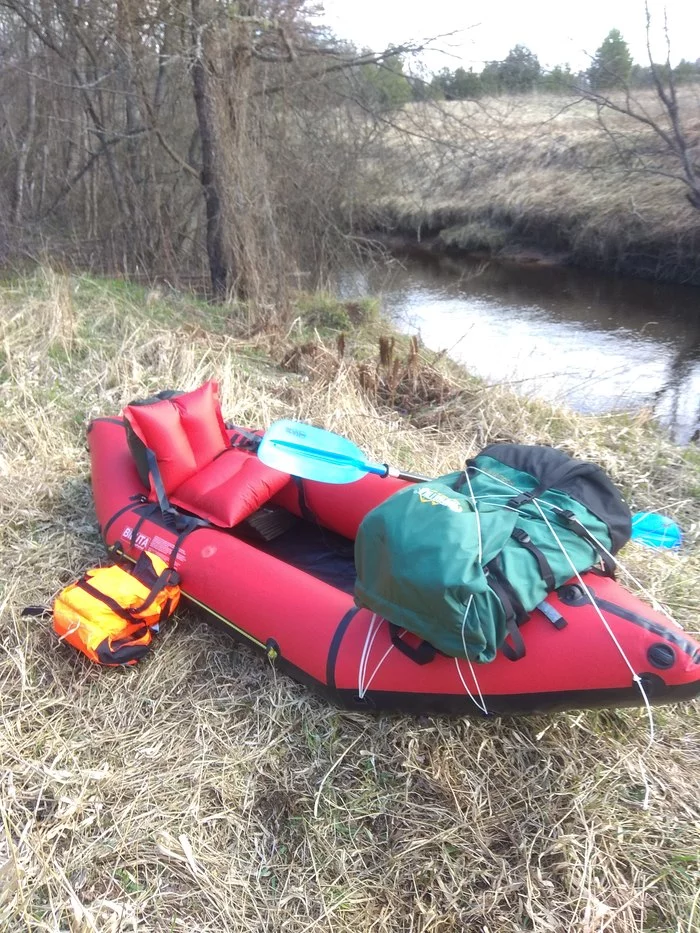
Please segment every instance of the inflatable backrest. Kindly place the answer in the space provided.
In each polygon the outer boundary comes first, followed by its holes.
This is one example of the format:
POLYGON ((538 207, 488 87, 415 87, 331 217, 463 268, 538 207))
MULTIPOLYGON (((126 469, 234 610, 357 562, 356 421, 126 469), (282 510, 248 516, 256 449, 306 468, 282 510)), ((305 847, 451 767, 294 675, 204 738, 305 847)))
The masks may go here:
POLYGON ((133 404, 124 408, 124 415, 136 435, 155 455, 166 492, 171 492, 212 461, 215 457, 229 446, 228 439, 220 409, 217 384, 210 380, 196 390, 156 401, 151 404, 133 404))

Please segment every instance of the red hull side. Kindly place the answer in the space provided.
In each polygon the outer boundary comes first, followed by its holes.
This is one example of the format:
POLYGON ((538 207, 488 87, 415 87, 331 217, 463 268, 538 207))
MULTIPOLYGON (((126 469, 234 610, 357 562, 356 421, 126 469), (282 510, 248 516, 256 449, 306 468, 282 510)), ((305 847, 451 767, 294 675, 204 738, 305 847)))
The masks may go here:
MULTIPOLYGON (((354 606, 351 596, 216 528, 202 528, 188 535, 175 563, 182 576, 183 593, 238 636, 275 655, 277 663, 299 679, 320 688, 345 705, 420 711, 477 712, 479 690, 489 712, 512 712, 642 703, 642 697, 629 669, 597 612, 576 587, 562 588, 548 599, 569 624, 559 631, 537 611, 522 630, 528 653, 515 663, 500 653, 493 663, 473 666, 438 654, 424 665, 405 655, 391 642, 389 624, 354 606)), ((613 581, 589 574, 585 579, 610 628, 654 702, 688 699, 700 693, 700 644, 613 581)), ((98 519, 108 545, 119 541, 133 558, 146 547, 168 559, 177 535, 157 519, 143 519, 141 505, 129 498, 144 492, 127 446, 124 429, 118 419, 97 419, 89 431, 94 497, 98 519)), ((348 487, 308 482, 304 484, 309 505, 325 526, 352 538, 364 513, 402 485, 401 481, 369 476, 348 487)), ((291 483, 275 500, 298 512, 298 493, 291 483)))

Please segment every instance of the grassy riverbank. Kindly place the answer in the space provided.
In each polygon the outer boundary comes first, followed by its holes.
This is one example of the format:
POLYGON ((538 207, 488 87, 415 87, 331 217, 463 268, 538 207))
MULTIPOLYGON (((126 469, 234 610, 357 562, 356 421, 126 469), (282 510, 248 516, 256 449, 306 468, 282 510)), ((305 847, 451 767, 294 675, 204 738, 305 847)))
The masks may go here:
POLYGON ((657 432, 645 414, 586 417, 491 389, 407 340, 395 340, 371 309, 305 299, 284 334, 243 335, 235 308, 211 308, 184 295, 167 296, 114 282, 41 273, 0 286, 2 446, 0 450, 2 603, 0 674, 0 928, 9 931, 207 931, 450 933, 544 931, 691 932, 700 918, 698 857, 700 710, 697 704, 656 710, 657 739, 643 759, 651 790, 650 809, 640 810, 640 756, 647 744, 647 716, 640 710, 592 712, 515 720, 453 721, 423 717, 367 717, 334 709, 186 611, 165 630, 151 656, 134 671, 100 671, 55 642, 48 622, 19 616, 23 605, 49 602, 58 589, 104 556, 91 503, 84 425, 92 415, 116 413, 127 401, 166 387, 192 388, 210 376, 220 380, 225 415, 241 423, 265 425, 285 415, 310 420, 351 436, 372 457, 431 474, 453 469, 487 442, 502 439, 559 444, 576 455, 598 460, 612 473, 634 508, 659 507, 677 517, 688 533, 682 556, 627 547, 626 562, 642 582, 692 632, 700 614, 700 458, 697 449, 678 449, 657 432), (346 317, 361 322, 337 341, 346 317))
MULTIPOLYGON (((680 166, 659 152, 662 144, 652 131, 618 114, 606 115, 607 132, 601 126, 594 104, 560 96, 522 95, 467 102, 450 102, 408 105, 396 121, 403 132, 386 128, 384 150, 372 165, 360 212, 367 226, 430 242, 435 248, 452 248, 487 254, 565 262, 615 273, 672 282, 700 285, 700 213, 687 202, 683 185, 675 178, 680 166), (653 162, 660 174, 651 174, 643 168, 653 162)), ((651 117, 657 114, 659 104, 651 92, 638 92, 651 117)))

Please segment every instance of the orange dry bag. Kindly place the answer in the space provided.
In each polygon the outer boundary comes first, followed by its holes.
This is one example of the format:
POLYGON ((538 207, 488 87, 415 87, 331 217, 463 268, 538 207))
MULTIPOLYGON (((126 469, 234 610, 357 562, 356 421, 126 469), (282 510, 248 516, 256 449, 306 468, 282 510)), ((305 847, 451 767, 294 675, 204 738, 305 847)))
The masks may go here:
POLYGON ((144 550, 132 568, 126 569, 118 565, 88 570, 81 579, 65 588, 56 599, 53 609, 53 626, 60 639, 67 642, 97 663, 110 666, 133 665, 148 651, 154 632, 158 631, 159 624, 170 616, 177 606, 180 598, 179 575, 160 558, 144 550))

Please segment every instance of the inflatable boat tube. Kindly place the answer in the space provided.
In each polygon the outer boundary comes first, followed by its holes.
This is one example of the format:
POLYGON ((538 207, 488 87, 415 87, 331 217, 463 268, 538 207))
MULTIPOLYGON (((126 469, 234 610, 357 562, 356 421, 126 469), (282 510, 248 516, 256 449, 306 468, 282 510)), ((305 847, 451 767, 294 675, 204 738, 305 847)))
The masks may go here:
MULTIPOLYGON (((128 447, 124 421, 120 417, 93 420, 88 431, 95 508, 106 545, 118 544, 132 560, 146 548, 168 561, 176 548, 175 566, 181 576, 183 596, 236 638, 257 648, 277 667, 346 708, 458 714, 529 713, 563 709, 643 705, 643 698, 632 669, 652 703, 684 701, 700 694, 700 643, 612 580, 589 573, 584 578, 593 601, 575 579, 549 596, 547 616, 536 610, 522 629, 527 654, 514 662, 500 652, 494 661, 483 666, 447 657, 353 603, 353 538, 364 514, 404 484, 399 480, 368 475, 352 485, 338 486, 304 481, 302 498, 297 483, 289 479, 271 501, 300 518, 272 541, 252 540, 240 530, 203 525, 182 533, 151 503, 128 447)), ((254 457, 247 451, 231 451, 227 457, 254 457)))

